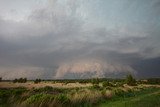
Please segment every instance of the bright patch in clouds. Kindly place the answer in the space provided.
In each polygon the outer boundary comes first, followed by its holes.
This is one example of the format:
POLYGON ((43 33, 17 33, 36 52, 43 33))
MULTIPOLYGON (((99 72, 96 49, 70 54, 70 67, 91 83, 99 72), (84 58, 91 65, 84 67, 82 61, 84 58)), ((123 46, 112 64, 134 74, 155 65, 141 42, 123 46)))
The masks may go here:
POLYGON ((150 76, 153 77, 160 76, 158 69, 160 69, 157 63, 159 63, 160 51, 160 29, 159 0, 137 0, 133 1, 127 0, 115 0, 117 1, 109 0, 65 0, 32 0, 28 1, 22 0, 1 0, 0 3, 0 76, 3 78, 10 79, 23 76, 33 79, 34 78, 45 78, 49 79, 58 78, 83 78, 99 76, 100 77, 108 77, 112 75, 116 75, 130 72, 136 74, 137 77, 146 77, 150 76), (145 65, 152 66, 148 69, 146 69, 145 65), (20 75, 13 75, 18 74, 20 75))

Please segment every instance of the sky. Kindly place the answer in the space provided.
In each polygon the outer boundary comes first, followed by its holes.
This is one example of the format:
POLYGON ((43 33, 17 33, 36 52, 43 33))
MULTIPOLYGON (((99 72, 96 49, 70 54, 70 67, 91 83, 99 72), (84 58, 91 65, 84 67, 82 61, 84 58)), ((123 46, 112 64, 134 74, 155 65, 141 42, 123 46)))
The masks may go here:
POLYGON ((45 79, 68 79, 91 78, 95 77, 118 78, 123 78, 127 74, 131 74, 138 78, 143 78, 160 77, 160 4, 160 0, 44 0, 0 0, 0 76, 4 79, 11 79, 23 77, 30 79, 40 78, 45 79))

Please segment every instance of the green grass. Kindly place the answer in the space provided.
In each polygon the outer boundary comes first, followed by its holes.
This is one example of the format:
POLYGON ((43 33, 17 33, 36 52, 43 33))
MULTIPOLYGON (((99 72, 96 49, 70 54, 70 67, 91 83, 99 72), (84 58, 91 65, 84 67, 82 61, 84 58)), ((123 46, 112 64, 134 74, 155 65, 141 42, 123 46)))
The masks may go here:
POLYGON ((135 92, 135 94, 134 92, 135 96, 129 97, 118 97, 111 99, 113 100, 106 101, 106 102, 99 105, 99 107, 160 107, 160 90, 156 88, 154 89, 155 88, 150 88, 139 92, 135 92))
POLYGON ((11 105, 11 103, 15 102, 13 103, 15 103, 19 100, 17 99, 20 99, 21 95, 27 91, 25 88, 16 88, 12 89, 8 89, 10 90, 6 89, 0 89, 0 107, 7 107, 11 105))
POLYGON ((160 88, 148 87, 150 88, 141 87, 143 88, 133 87, 133 89, 129 89, 120 87, 99 87, 95 86, 86 88, 71 88, 67 89, 63 88, 57 88, 47 87, 49 86, 41 88, 28 90, 24 88, 4 89, 0 89, 0 107, 13 107, 13 105, 15 105, 19 107, 160 107, 160 88), (129 91, 124 91, 124 89, 128 90, 129 91))

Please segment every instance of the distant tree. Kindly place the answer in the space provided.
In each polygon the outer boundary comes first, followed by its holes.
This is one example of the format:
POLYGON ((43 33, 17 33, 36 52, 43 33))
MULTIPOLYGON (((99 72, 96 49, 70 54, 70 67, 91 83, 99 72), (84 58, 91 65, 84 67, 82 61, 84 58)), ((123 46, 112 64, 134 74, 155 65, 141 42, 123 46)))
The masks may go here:
POLYGON ((160 78, 149 78, 148 80, 147 78, 147 83, 150 84, 160 84, 160 78))
POLYGON ((13 83, 26 83, 27 82, 27 78, 21 78, 17 79, 17 78, 13 80, 13 83))
POLYGON ((19 83, 23 83, 23 78, 20 78, 18 81, 19 83))
POLYGON ((135 86, 136 85, 136 81, 131 74, 129 75, 127 75, 126 79, 126 83, 131 86, 135 86))
POLYGON ((23 81, 23 83, 26 83, 27 82, 27 78, 24 78, 23 81))
POLYGON ((92 84, 99 84, 99 78, 93 78, 91 81, 92 84))
POLYGON ((0 83, 2 81, 2 77, 0 77, 0 83))
POLYGON ((17 77, 16 79, 13 80, 13 83, 19 82, 18 81, 17 77))
POLYGON ((36 84, 41 82, 41 79, 37 79, 33 82, 36 84))

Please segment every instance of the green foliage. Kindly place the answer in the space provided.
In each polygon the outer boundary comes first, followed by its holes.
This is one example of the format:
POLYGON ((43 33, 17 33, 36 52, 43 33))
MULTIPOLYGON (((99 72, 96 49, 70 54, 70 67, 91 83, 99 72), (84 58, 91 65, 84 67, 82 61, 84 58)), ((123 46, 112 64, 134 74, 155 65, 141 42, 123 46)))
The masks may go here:
MULTIPOLYGON (((94 83, 92 87, 72 88, 55 88, 48 86, 41 88, 28 90, 25 88, 20 88, 0 89, 0 106, 5 107, 11 107, 15 105, 19 107, 23 106, 26 107, 86 107, 99 106, 98 104, 103 102, 107 102, 112 103, 112 101, 116 101, 116 100, 120 102, 126 99, 131 99, 138 96, 142 96, 147 94, 150 95, 155 92, 159 92, 159 88, 152 87, 154 88, 148 87, 150 88, 144 87, 142 88, 138 86, 129 88, 131 87, 126 86, 122 87, 113 87, 113 81, 105 80, 101 81, 102 83, 102 87, 100 83, 99 85, 99 79, 97 84, 96 82, 94 83), (111 88, 109 89, 106 88, 111 88)), ((119 80, 121 81, 114 81, 115 84, 120 83, 124 84, 124 81, 119 80)), ((156 98, 153 97, 154 100, 159 98, 160 96, 156 96, 156 98)), ((144 98, 143 103, 150 100, 145 99, 144 98)), ((156 104, 154 105, 158 105, 160 103, 155 102, 156 104)), ((128 80, 132 80, 133 78, 132 79, 128 79, 128 80)))
POLYGON ((41 79, 37 79, 33 82, 36 84, 41 82, 41 79))
POLYGON ((124 82, 116 82, 116 87, 123 87, 124 82))
POLYGON ((12 90, 11 89, 12 93, 10 94, 15 95, 20 95, 27 91, 27 89, 23 87, 18 87, 20 88, 16 88, 12 90))
POLYGON ((114 90, 115 95, 120 96, 124 96, 124 92, 125 93, 122 89, 118 89, 118 88, 114 90))
POLYGON ((0 105, 2 105, 6 103, 8 104, 10 101, 11 103, 10 98, 13 97, 14 97, 14 99, 17 97, 21 96, 22 94, 23 93, 27 91, 25 88, 17 88, 13 89, 0 89, 0 105))
POLYGON ((66 104, 70 102, 70 100, 66 94, 60 94, 56 96, 55 99, 57 101, 63 104, 66 104))
POLYGON ((136 81, 133 77, 132 75, 127 75, 126 79, 126 83, 131 86, 135 86, 136 85, 136 81))
POLYGON ((150 84, 160 84, 160 78, 149 78, 151 79, 147 79, 147 83, 150 84))
POLYGON ((99 105, 99 107, 159 107, 160 103, 160 93, 159 88, 146 88, 144 89, 139 91, 135 91, 131 90, 128 92, 124 92, 124 94, 122 94, 119 96, 116 95, 113 99, 112 97, 112 100, 109 100, 99 105), (127 97, 127 94, 131 94, 129 95, 127 97))
POLYGON ((108 81, 103 81, 102 84, 103 87, 109 87, 107 86, 114 87, 114 85, 108 81))
POLYGON ((106 87, 110 85, 109 81, 104 81, 102 84, 103 87, 106 87))
POLYGON ((2 90, 1 88, 0 93, 0 105, 2 105, 5 101, 7 104, 10 94, 11 96, 11 92, 6 90, 2 90))
POLYGON ((116 88, 114 91, 115 95, 121 97, 131 97, 135 96, 135 95, 134 91, 130 89, 126 91, 122 90, 123 89, 116 88))
POLYGON ((93 78, 91 81, 92 84, 99 84, 100 81, 99 78, 93 78))
POLYGON ((13 80, 13 83, 26 83, 27 82, 27 78, 21 78, 17 79, 17 78, 13 80))
POLYGON ((53 91, 53 87, 48 86, 44 86, 46 87, 35 89, 34 88, 34 92, 42 92, 40 93, 45 92, 43 93, 52 92, 53 91))
POLYGON ((101 87, 97 84, 93 84, 92 88, 95 89, 100 89, 101 87))
POLYGON ((30 96, 27 100, 26 98, 26 103, 29 104, 35 103, 46 102, 50 101, 54 99, 54 96, 49 94, 45 94, 39 93, 41 94, 37 94, 30 96))

